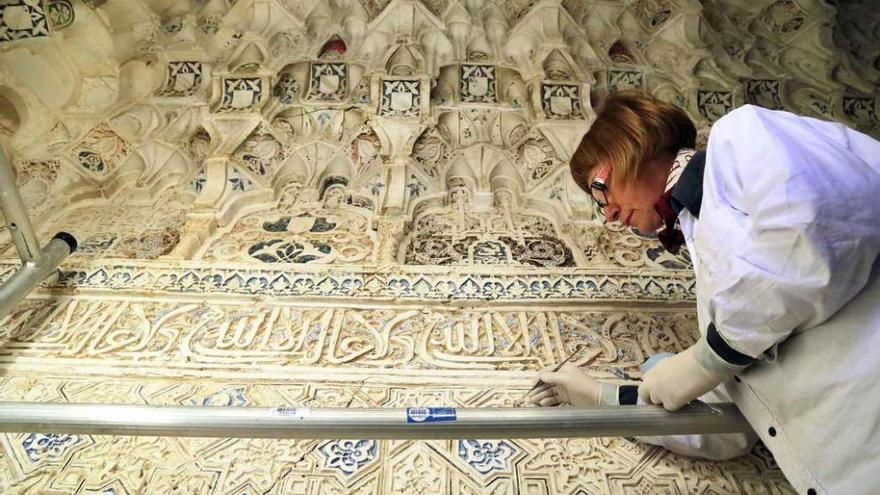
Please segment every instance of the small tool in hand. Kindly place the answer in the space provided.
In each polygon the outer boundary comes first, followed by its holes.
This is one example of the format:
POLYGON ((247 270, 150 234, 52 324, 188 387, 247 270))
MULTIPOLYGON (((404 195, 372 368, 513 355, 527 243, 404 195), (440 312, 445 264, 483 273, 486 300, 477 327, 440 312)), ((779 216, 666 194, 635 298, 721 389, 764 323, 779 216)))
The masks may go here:
MULTIPOLYGON (((561 362, 557 365, 550 371, 557 372, 578 353, 581 349, 581 345, 579 344, 575 346, 574 351, 570 354, 561 362)), ((526 397, 533 391, 546 384, 542 380, 538 380, 536 384, 532 388, 525 393, 526 397)), ((519 403, 524 403, 526 398, 524 398, 519 403)))
POLYGON ((641 378, 634 377, 622 369, 620 368, 613 367, 609 368, 610 372, 620 379, 631 381, 641 381, 641 378))

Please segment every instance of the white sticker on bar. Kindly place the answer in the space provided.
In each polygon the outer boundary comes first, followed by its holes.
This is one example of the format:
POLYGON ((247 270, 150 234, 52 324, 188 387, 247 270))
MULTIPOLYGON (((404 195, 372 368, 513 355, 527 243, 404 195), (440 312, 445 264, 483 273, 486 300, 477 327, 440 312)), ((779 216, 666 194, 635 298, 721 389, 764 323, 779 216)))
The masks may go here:
POLYGON ((278 407, 272 411, 274 416, 290 417, 301 420, 305 419, 309 416, 311 412, 310 408, 282 407, 278 407))

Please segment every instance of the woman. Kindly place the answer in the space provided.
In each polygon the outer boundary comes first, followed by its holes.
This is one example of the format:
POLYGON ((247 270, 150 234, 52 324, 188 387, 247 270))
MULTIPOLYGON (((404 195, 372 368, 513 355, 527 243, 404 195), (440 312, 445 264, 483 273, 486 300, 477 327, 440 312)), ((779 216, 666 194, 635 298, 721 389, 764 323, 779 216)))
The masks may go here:
MULTIPOLYGON (((712 128, 706 152, 693 152, 695 129, 683 111, 644 94, 629 92, 608 96, 571 161, 573 179, 595 200, 608 221, 619 221, 643 231, 657 231, 668 250, 687 243, 696 276, 699 341, 681 353, 653 363, 638 388, 599 383, 572 365, 540 377, 548 385, 533 392, 531 401, 546 406, 568 402, 584 406, 653 403, 672 411, 699 397, 707 402, 734 401, 799 493, 880 493, 880 301, 880 263, 874 263, 880 251, 880 142, 842 125, 746 105, 721 118, 712 128)), ((724 459, 746 453, 754 442, 754 435, 692 435, 643 439, 681 453, 724 459)))

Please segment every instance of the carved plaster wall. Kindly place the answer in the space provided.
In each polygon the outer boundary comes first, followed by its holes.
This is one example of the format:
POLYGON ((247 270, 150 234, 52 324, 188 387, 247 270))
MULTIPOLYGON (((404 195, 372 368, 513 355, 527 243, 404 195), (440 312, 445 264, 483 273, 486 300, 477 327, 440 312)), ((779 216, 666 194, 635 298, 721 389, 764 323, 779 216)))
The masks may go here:
MULTIPOLYGON (((196 404, 209 406, 288 405, 369 407, 413 405, 510 406, 531 386, 533 372, 560 360, 580 342, 579 364, 613 380, 616 369, 638 374, 638 365, 653 352, 681 350, 695 339, 694 282, 687 253, 671 256, 652 237, 597 221, 592 204, 568 176, 567 161, 594 117, 594 105, 613 89, 639 88, 684 108, 698 125, 703 143, 714 120, 746 102, 838 121, 880 137, 877 107, 880 72, 880 17, 870 1, 831 4, 814 0, 585 2, 580 0, 308 0, 12 0, 0 5, 0 139, 12 158, 18 183, 42 240, 63 229, 79 238, 81 249, 64 264, 61 275, 0 323, 4 348, 0 398, 11 400, 196 404)), ((457 442, 196 440, 34 434, 1 436, 0 483, 3 493, 635 493, 791 493, 765 448, 727 464, 689 460, 624 439, 522 441, 465 439, 457 442)), ((12 275, 17 260, 4 226, 0 231, 0 280, 12 275)))

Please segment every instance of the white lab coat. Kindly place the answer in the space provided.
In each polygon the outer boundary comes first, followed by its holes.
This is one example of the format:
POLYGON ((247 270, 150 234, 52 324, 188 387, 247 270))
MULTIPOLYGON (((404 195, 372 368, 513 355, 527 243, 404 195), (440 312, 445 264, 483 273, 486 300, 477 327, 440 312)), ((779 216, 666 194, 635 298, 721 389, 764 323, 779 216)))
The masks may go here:
MULTIPOLYGON (((744 371, 711 353, 716 365, 737 373, 738 380, 725 381, 708 399, 730 396, 774 455, 783 472, 799 493, 880 494, 880 262, 876 262, 880 248, 880 142, 841 125, 748 105, 729 113, 714 125, 709 137, 699 220, 683 209, 679 218, 696 272, 698 320, 702 335, 713 321, 724 341, 737 352, 760 359, 744 371)), ((749 435, 669 437, 657 442, 682 453, 729 457, 748 449, 749 435)))

